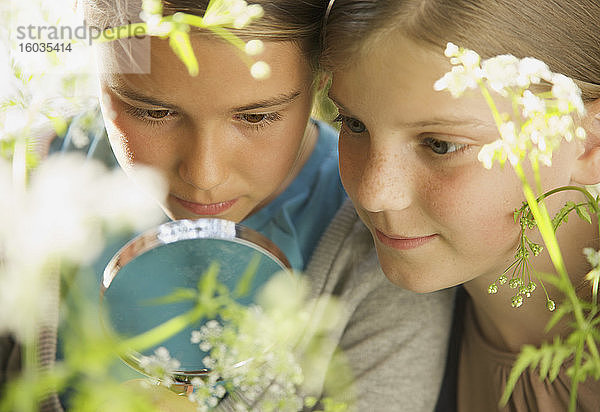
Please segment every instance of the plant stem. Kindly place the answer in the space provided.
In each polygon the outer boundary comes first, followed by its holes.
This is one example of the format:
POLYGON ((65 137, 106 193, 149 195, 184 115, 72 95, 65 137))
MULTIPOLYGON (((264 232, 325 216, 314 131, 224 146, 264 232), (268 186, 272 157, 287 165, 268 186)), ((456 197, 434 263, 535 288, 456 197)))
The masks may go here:
POLYGON ((486 102, 490 108, 495 122, 498 130, 502 129, 500 127, 503 123, 502 119, 497 109, 494 101, 489 91, 485 85, 484 81, 479 81, 478 83, 480 87, 481 91, 486 102))
POLYGON ((594 340, 592 336, 588 335, 586 337, 586 342, 592 355, 597 362, 600 362, 600 355, 598 351, 598 349, 594 340))
POLYGON ((542 200, 548 197, 553 194, 563 191, 570 190, 575 190, 580 192, 584 194, 588 200, 588 203, 594 210, 597 214, 600 210, 594 198, 586 189, 576 186, 561 186, 563 187, 556 188, 544 193, 536 199, 538 203, 542 200))
POLYGON ((166 322, 130 339, 124 341, 120 346, 120 352, 127 352, 133 349, 140 352, 158 344, 163 341, 171 337, 202 317, 205 311, 203 306, 196 306, 191 310, 181 315, 175 317, 166 322))
POLYGON ((543 202, 539 204, 531 188, 528 183, 520 163, 514 166, 514 169, 521 181, 523 190, 528 204, 537 224, 553 264, 564 285, 563 291, 573 306, 573 310, 577 324, 581 326, 584 324, 584 320, 583 311, 567 272, 558 244, 553 228, 551 220, 543 202))

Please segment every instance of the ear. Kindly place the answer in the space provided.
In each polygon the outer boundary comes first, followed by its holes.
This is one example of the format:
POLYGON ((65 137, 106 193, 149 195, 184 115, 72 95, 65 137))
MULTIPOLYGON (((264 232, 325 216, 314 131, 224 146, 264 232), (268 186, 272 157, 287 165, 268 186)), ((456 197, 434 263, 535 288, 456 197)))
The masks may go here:
POLYGON ((583 120, 581 125, 586 131, 586 141, 582 143, 583 149, 583 153, 578 157, 572 177, 575 182, 585 185, 594 185, 600 183, 600 97, 586 105, 587 113, 583 120))

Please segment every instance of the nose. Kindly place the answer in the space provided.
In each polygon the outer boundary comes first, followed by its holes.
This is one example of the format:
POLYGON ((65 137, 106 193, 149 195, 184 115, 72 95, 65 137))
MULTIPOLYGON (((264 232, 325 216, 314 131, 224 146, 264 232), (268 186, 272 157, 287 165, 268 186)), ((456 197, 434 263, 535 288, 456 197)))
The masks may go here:
POLYGON ((224 137, 220 139, 218 134, 213 133, 209 136, 199 133, 192 137, 184 138, 187 142, 180 147, 180 163, 178 169, 179 174, 182 180, 188 184, 200 190, 209 191, 221 185, 228 180, 230 169, 229 171, 228 153, 224 137))
POLYGON ((413 190, 413 180, 411 170, 408 163, 403 155, 386 148, 371 148, 365 158, 366 160, 362 169, 356 192, 358 201, 363 208, 371 212, 394 211, 402 210, 410 206, 414 195, 413 190))

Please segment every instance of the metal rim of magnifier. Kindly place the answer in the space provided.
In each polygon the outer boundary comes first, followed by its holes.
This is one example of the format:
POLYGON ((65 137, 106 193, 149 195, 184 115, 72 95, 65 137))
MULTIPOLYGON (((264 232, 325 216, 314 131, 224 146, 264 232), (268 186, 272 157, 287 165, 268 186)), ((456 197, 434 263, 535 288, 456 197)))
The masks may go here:
MULTIPOLYGON (((249 228, 231 221, 215 218, 201 218, 196 220, 183 219, 164 223, 139 235, 127 243, 114 255, 105 268, 100 289, 100 300, 103 301, 104 294, 121 269, 132 260, 146 252, 161 246, 183 240, 204 239, 218 239, 230 241, 248 246, 266 255, 275 261, 282 269, 290 271, 292 267, 285 255, 271 240, 259 233, 249 228)), ((175 371, 174 376, 178 382, 189 384, 192 377, 203 376, 209 373, 208 369, 193 371, 175 371)), ((144 373, 139 366, 140 354, 132 353, 122 359, 134 369, 144 373)))

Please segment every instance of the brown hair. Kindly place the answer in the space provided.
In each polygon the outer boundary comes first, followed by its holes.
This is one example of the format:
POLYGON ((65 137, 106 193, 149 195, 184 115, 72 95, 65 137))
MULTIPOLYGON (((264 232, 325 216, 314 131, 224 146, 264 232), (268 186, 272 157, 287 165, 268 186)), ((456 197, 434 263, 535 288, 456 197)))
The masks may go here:
MULTIPOLYGON (((255 20, 247 26, 240 30, 230 30, 238 36, 245 39, 252 38, 261 39, 265 41, 291 41, 297 44, 308 60, 313 70, 317 69, 320 46, 322 19, 325 12, 326 4, 325 0, 250 0, 248 4, 257 4, 263 7, 264 16, 255 20)), ((140 21, 139 14, 141 10, 141 0, 84 0, 86 12, 86 17, 103 28, 112 27, 140 21)), ((180 12, 203 16, 210 0, 163 0, 163 15, 169 15, 180 12)))
POLYGON ((547 63, 552 71, 562 73, 576 80, 582 90, 584 100, 600 99, 600 1, 596 0, 336 0, 327 17, 322 64, 329 70, 338 69, 350 63, 353 56, 362 53, 390 32, 399 32, 418 42, 423 42, 439 48, 441 54, 448 41, 477 52, 485 59, 500 54, 512 54, 518 57, 535 57, 547 63))

